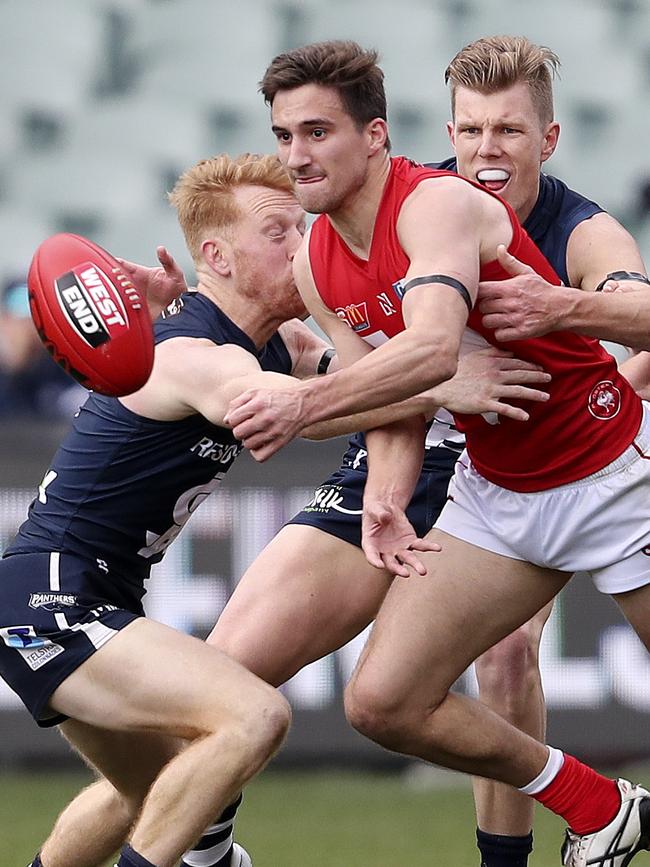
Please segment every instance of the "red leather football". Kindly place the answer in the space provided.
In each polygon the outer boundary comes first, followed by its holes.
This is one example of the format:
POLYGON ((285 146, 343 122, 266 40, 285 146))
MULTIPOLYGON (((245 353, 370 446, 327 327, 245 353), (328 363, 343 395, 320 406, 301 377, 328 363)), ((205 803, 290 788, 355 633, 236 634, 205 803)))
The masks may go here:
POLYGON ((40 338, 55 360, 75 379, 87 388, 107 395, 118 396, 129 394, 144 386, 151 372, 154 353, 152 326, 147 305, 118 263, 108 252, 86 238, 67 233, 50 236, 36 250, 29 270, 28 281, 31 314, 40 338))

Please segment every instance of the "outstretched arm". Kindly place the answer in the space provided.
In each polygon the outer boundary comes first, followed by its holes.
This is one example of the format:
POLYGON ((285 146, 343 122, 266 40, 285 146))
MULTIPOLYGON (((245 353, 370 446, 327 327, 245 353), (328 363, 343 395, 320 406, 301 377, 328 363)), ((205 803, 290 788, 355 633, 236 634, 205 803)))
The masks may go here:
MULTIPOLYGON (((271 397, 276 392, 298 388, 301 382, 293 376, 262 370, 256 358, 250 353, 236 345, 215 345, 209 340, 186 337, 179 337, 157 344, 154 367, 147 384, 135 394, 122 398, 122 402, 131 410, 145 416, 162 420, 174 420, 198 412, 218 426, 227 426, 226 417, 230 402, 251 389, 264 389, 271 397)), ((321 430, 319 438, 353 433, 360 429, 356 426, 357 416, 328 422, 328 431, 321 430)), ((245 443, 253 452, 259 439, 260 448, 265 443, 261 434, 245 443)), ((374 423, 382 423, 385 417, 375 412, 374 423)), ((412 415, 416 410, 412 405, 407 414, 412 415)), ((422 398, 421 405, 428 405, 428 399, 422 398)))
POLYGON ((536 365, 516 358, 510 353, 493 348, 469 352, 459 360, 457 371, 453 378, 425 392, 387 407, 313 424, 302 430, 301 436, 311 439, 323 439, 354 431, 364 431, 420 414, 430 419, 442 405, 452 413, 475 414, 493 413, 520 421, 528 421, 529 413, 521 407, 513 405, 510 401, 525 401, 542 402, 548 400, 549 393, 542 389, 551 381, 551 376, 536 365))
POLYGON ((177 420, 197 413, 202 415, 217 426, 226 426, 224 419, 230 400, 252 385, 264 383, 271 387, 290 384, 297 381, 288 376, 262 371, 256 358, 240 346, 228 344, 218 346, 205 338, 177 337, 160 343, 156 346, 153 370, 147 383, 138 392, 121 399, 127 408, 146 417, 162 420, 177 420))

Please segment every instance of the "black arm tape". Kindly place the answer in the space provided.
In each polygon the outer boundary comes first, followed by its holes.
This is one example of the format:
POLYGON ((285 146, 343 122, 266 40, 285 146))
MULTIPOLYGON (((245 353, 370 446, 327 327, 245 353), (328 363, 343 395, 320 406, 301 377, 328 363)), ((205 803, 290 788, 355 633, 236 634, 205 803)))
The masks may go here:
POLYGON ((466 303, 469 313, 472 309, 472 303, 470 294, 465 285, 455 278, 440 274, 436 275, 431 275, 413 278, 402 285, 402 297, 410 289, 418 285, 434 283, 441 283, 449 286, 457 291, 466 303))
POLYGON ((650 279, 645 275, 638 272, 616 271, 608 274, 598 285, 595 290, 597 292, 601 291, 609 280, 624 281, 635 281, 644 283, 650 285, 650 279))
POLYGON ((326 373, 332 360, 336 354, 335 349, 331 348, 327 348, 323 353, 319 361, 317 368, 317 374, 321 375, 326 373))

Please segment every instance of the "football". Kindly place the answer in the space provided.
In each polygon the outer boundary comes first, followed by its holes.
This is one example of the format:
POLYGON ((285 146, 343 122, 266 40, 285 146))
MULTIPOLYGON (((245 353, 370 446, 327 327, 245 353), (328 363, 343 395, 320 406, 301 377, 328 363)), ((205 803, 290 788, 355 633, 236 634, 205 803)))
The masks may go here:
POLYGON ((86 388, 111 396, 120 396, 132 393, 145 384, 151 372, 154 352, 152 325, 147 305, 118 263, 108 252, 88 239, 70 233, 60 233, 47 238, 37 249, 33 257, 28 276, 29 299, 32 318, 42 342, 58 364, 86 388))

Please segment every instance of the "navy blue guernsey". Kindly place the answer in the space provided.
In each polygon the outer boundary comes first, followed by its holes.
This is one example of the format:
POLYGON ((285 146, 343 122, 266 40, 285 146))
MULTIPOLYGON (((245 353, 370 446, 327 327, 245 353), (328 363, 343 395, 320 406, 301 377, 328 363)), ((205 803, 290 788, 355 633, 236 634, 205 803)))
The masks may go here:
MULTIPOLYGON (((214 490, 243 447, 229 429, 215 425, 196 413, 178 421, 157 421, 137 415, 125 407, 118 399, 91 394, 74 419, 72 429, 62 442, 17 535, 4 556, 32 552, 65 551, 95 562, 105 571, 139 585, 148 576, 151 564, 158 562, 196 508, 214 490)), ((236 344, 257 357, 263 370, 291 373, 291 356, 277 333, 259 352, 250 338, 204 295, 190 291, 171 308, 165 318, 157 321, 154 330, 156 344, 175 337, 205 338, 217 345, 236 344)))
MULTIPOLYGON (((601 207, 572 190, 557 178, 541 173, 539 193, 536 203, 523 225, 526 231, 550 263, 565 285, 570 285, 567 269, 566 254, 569 237, 578 224, 603 211, 601 207)), ((440 162, 425 163, 426 167, 448 171, 457 172, 456 158, 452 157, 440 162)), ((357 434, 349 441, 353 446, 365 449, 365 437, 361 434, 357 434)), ((450 447, 459 450, 459 445, 450 443, 450 447)))
MULTIPOLYGON (((576 226, 596 214, 603 212, 603 208, 572 190, 557 178, 541 173, 540 178, 540 187, 537 200, 530 214, 523 224, 524 228, 566 286, 570 283, 567 271, 566 253, 569 237, 576 226)), ((442 162, 425 164, 429 167, 457 172, 456 158, 450 158, 442 162)))

